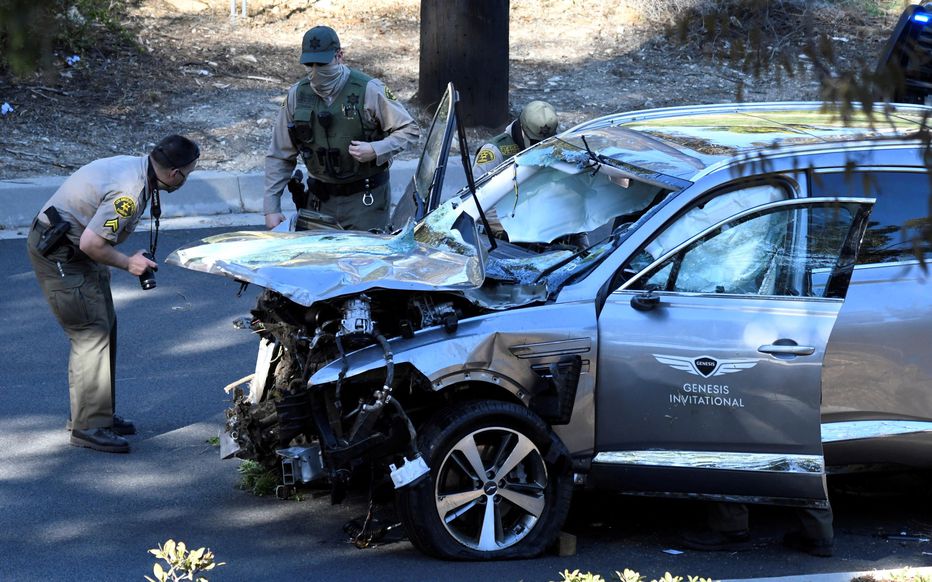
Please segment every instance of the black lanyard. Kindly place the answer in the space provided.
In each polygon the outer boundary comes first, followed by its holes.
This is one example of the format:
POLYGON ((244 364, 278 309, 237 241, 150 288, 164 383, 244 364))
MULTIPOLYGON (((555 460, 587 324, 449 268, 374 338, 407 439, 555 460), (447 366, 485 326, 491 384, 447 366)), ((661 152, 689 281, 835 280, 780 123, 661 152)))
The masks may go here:
POLYGON ((151 254, 152 260, 155 260, 158 240, 159 224, 161 212, 158 183, 157 177, 152 166, 151 160, 149 160, 148 165, 149 184, 155 184, 151 189, 150 206, 149 254, 151 254))

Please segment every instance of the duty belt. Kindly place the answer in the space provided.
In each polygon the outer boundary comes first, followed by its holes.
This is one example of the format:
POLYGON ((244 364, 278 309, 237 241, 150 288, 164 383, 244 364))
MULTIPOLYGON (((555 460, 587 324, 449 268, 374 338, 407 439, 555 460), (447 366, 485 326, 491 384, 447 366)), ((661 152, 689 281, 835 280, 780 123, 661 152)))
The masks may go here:
POLYGON ((329 183, 318 180, 312 177, 308 177, 308 185, 309 191, 320 199, 325 200, 331 196, 346 196, 374 189, 387 183, 389 179, 389 172, 387 170, 367 178, 347 183, 329 183))

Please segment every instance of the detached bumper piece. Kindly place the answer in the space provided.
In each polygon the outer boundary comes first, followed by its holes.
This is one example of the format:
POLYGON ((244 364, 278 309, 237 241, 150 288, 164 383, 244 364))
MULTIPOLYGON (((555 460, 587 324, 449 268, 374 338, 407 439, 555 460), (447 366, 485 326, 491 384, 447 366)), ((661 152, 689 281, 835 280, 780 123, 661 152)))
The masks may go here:
POLYGON ((421 456, 418 455, 412 459, 404 458, 404 462, 399 466, 392 464, 389 465, 390 473, 395 489, 401 488, 411 484, 417 481, 423 476, 429 473, 429 467, 421 456))
POLYGON ((292 486, 299 482, 305 484, 317 480, 325 475, 323 467, 319 445, 315 444, 307 446, 297 446, 275 451, 281 458, 283 485, 292 486))

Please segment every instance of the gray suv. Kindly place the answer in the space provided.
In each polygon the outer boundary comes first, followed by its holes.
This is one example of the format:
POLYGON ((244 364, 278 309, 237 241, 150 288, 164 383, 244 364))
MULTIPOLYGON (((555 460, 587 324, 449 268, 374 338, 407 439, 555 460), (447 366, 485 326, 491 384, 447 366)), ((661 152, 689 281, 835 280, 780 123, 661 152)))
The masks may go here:
POLYGON ((554 541, 566 516, 574 488, 601 488, 625 493, 815 507, 826 505, 825 475, 831 471, 932 465, 932 301, 928 285, 930 180, 925 121, 931 109, 904 104, 874 119, 852 112, 845 121, 818 103, 743 104, 654 110, 608 116, 584 123, 523 152, 443 203, 440 196, 446 160, 458 131, 456 92, 451 87, 432 124, 418 172, 398 207, 394 234, 348 232, 324 226, 307 231, 229 233, 175 250, 168 262, 264 287, 247 325, 262 338, 250 385, 236 388, 221 439, 223 456, 253 459, 280 470, 285 486, 327 480, 336 500, 359 475, 394 488, 400 517, 414 546, 431 555, 460 560, 535 556, 554 541))

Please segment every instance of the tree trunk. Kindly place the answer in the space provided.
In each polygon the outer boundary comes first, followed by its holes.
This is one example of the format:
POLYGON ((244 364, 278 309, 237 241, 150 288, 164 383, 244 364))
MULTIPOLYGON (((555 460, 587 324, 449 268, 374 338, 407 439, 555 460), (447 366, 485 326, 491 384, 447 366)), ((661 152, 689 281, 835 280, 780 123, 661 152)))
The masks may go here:
POLYGON ((508 122, 509 50, 509 0, 421 0, 419 83, 418 96, 423 105, 433 107, 438 103, 448 82, 453 82, 460 95, 464 125, 497 127, 508 122))

